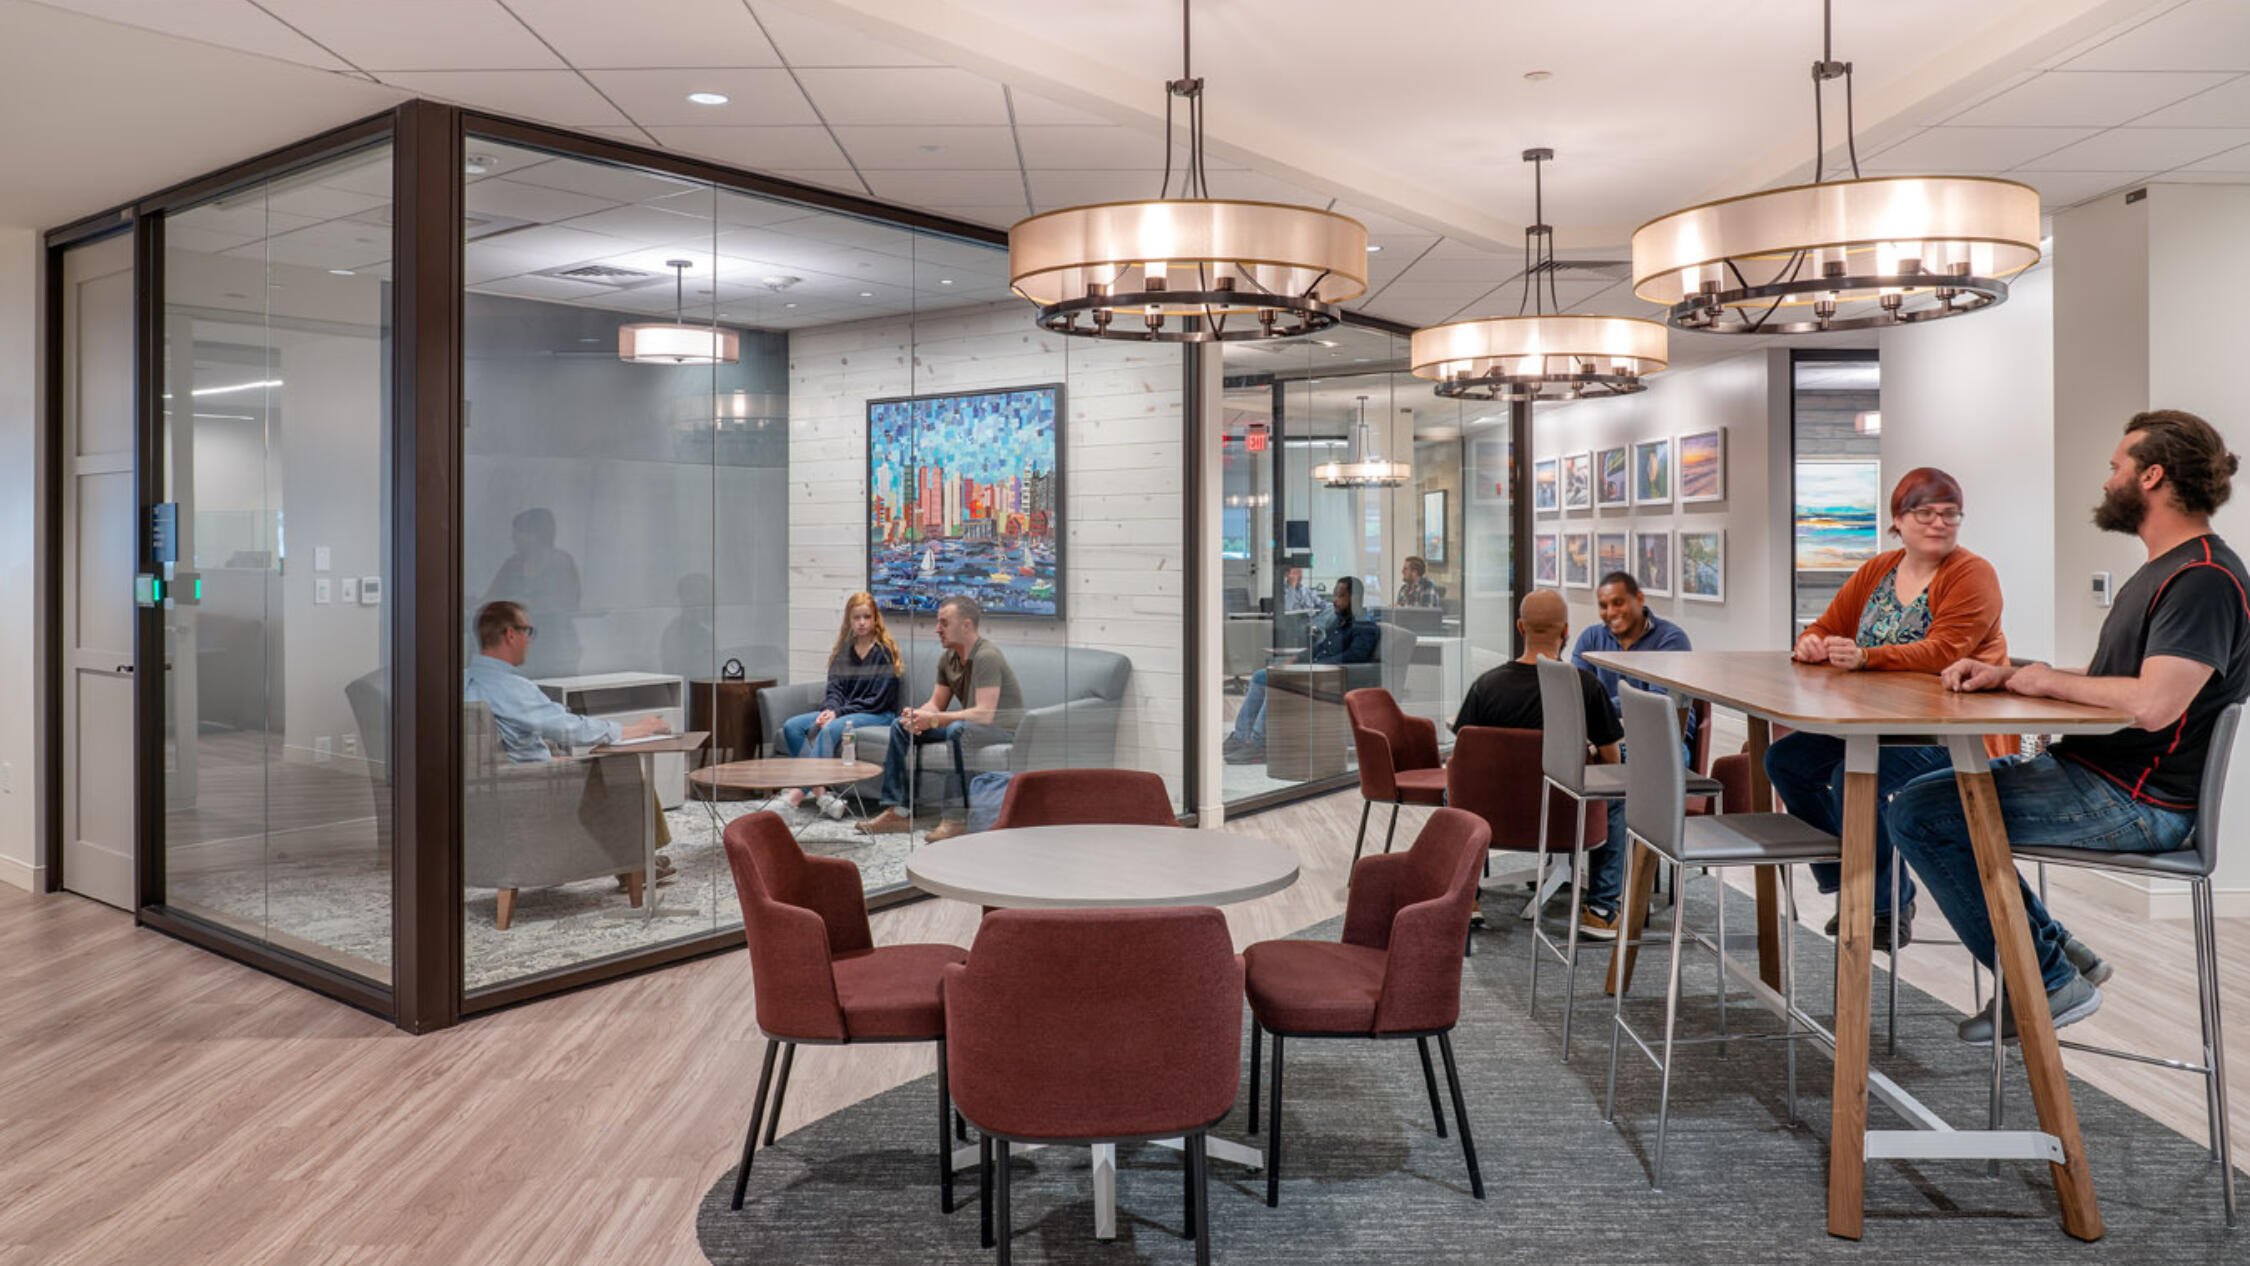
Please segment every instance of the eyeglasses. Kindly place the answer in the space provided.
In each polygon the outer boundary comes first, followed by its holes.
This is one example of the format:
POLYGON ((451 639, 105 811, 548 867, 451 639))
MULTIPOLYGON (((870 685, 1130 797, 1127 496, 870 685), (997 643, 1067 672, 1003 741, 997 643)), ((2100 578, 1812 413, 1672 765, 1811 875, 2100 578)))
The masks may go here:
POLYGON ((1918 524, 1930 525, 1942 522, 1949 526, 1961 524, 1964 512, 1957 508, 1944 508, 1925 506, 1912 509, 1908 513, 1918 524))
POLYGON ((527 624, 520 624, 513 627, 522 633, 528 638, 534 637, 536 633, 535 626, 527 624))

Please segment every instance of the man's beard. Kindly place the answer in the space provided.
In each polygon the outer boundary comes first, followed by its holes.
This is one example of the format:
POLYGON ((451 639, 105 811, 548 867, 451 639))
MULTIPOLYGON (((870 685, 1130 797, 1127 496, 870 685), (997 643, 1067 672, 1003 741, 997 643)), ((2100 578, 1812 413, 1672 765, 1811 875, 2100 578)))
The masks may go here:
POLYGON ((2130 484, 2121 489, 2105 490, 2104 496, 2093 512, 2093 523, 2101 530, 2131 535, 2137 534, 2148 512, 2148 501, 2145 492, 2136 484, 2130 484))

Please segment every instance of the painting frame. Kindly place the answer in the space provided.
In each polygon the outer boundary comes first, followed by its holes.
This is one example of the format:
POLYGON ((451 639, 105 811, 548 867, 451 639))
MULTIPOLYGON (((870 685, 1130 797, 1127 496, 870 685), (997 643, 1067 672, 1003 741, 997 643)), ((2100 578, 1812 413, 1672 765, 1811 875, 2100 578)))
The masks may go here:
MULTIPOLYGON (((975 599, 989 616, 1057 623, 1068 620, 1067 519, 1068 489, 1063 430, 1068 414, 1067 385, 1060 381, 866 399, 865 501, 863 507, 865 584, 880 610, 909 616, 932 613, 943 598, 960 593, 975 599), (911 523, 910 499, 903 494, 909 470, 887 473, 893 459, 919 454, 922 432, 954 438, 961 426, 942 406, 1044 396, 1044 408, 1034 399, 1028 426, 1005 455, 985 458, 978 464, 994 469, 1035 470, 1029 484, 1006 492, 1019 503, 1000 526, 930 539, 911 523), (993 580, 1010 561, 1011 537, 1021 542, 1023 563, 1004 584, 993 580), (920 552, 914 581, 900 581, 901 563, 920 552), (1035 466, 1043 459, 1046 478, 1043 487, 1035 466), (1043 566, 1036 556, 1042 542, 1048 554, 1043 566), (918 583, 921 576, 944 577, 936 583, 918 583), (1016 597, 1017 579, 1030 581, 1016 597)), ((912 471, 935 470, 935 488, 953 477, 951 465, 917 463, 912 471)), ((994 523, 992 513, 964 515, 959 524, 994 523)), ((1009 486, 996 478, 981 482, 995 498, 1009 486)))
POLYGON ((1675 559, 1677 555, 1675 530, 1668 528, 1634 531, 1632 543, 1632 571, 1644 594, 1649 596, 1668 597, 1673 593, 1675 559))
POLYGON ((1673 438, 1669 435, 1650 440, 1636 441, 1632 446, 1632 506, 1670 506, 1674 504, 1673 438))
POLYGON ((1674 549, 1679 570, 1677 596, 1684 601, 1723 603, 1725 598, 1726 549, 1724 528, 1700 529, 1679 529, 1674 549), (1704 573, 1704 559, 1708 559, 1708 577, 1704 573))
POLYGON ((1594 575, 1598 578, 1616 571, 1630 571, 1631 556, 1630 532, 1622 528, 1612 530, 1598 531, 1595 538, 1594 557, 1594 575))
POLYGON ((1674 437, 1673 480, 1677 504, 1684 505, 1725 501, 1726 429, 1722 426, 1707 430, 1683 433, 1674 437))
POLYGON ((1850 572, 1881 551, 1881 468, 1879 459, 1869 458, 1797 459, 1792 470, 1792 566, 1798 572, 1850 572))
POLYGON ((1426 490, 1422 495, 1421 556, 1427 564, 1435 565, 1447 563, 1447 491, 1443 489, 1426 490))
POLYGON ((1572 532, 1562 532, 1559 553, 1561 558, 1562 588, 1590 589, 1594 587, 1592 569, 1593 534, 1589 529, 1572 532))
POLYGON ((1631 479, 1632 467, 1630 447, 1625 444, 1594 449, 1594 469, 1595 507, 1602 509, 1630 507, 1631 503, 1631 479))
POLYGON ((1593 507, 1593 474, 1592 453, 1584 451, 1562 455, 1560 479, 1562 509, 1566 512, 1590 511, 1593 507))
POLYGON ((1533 533, 1533 554, 1532 583, 1535 588, 1543 587, 1553 589, 1561 587, 1559 533, 1552 531, 1533 533))
POLYGON ((1532 470, 1533 509, 1535 513, 1554 513, 1560 511, 1559 457, 1534 459, 1532 470))

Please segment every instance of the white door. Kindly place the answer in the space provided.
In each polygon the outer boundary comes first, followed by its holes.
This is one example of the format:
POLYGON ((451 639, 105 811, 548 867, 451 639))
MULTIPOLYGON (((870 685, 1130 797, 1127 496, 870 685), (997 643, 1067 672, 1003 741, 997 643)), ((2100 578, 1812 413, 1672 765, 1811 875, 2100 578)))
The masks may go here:
POLYGON ((134 467, 132 243, 128 233, 67 252, 63 262, 63 450, 68 466, 63 484, 63 667, 63 885, 69 890, 127 910, 135 905, 134 583, 140 514, 134 467))

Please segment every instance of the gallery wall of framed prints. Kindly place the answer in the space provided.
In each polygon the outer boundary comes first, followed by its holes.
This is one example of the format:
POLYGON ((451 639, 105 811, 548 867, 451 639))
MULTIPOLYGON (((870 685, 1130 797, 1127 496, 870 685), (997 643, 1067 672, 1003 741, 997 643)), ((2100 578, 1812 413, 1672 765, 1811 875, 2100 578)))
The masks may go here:
POLYGON ((1725 602, 1725 531, 1712 516, 1689 509, 1726 502, 1727 428, 1716 427, 1561 453, 1533 461, 1534 516, 1533 585, 1541 587, 1590 590, 1605 575, 1620 571, 1633 575, 1648 596, 1712 603, 1725 602))

